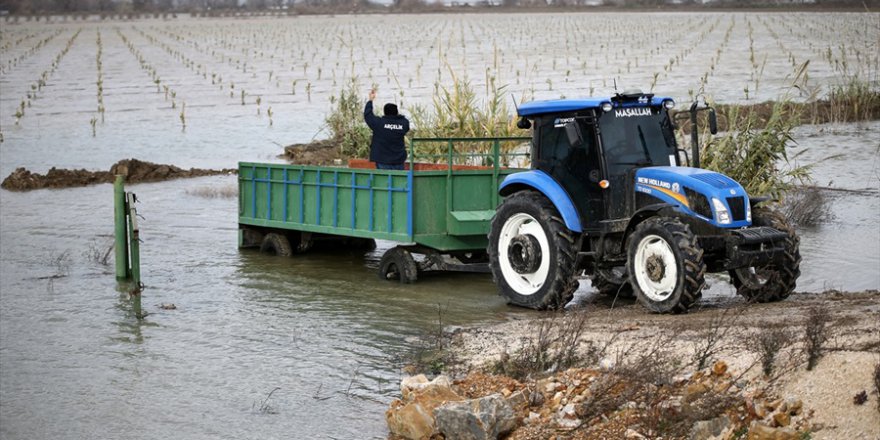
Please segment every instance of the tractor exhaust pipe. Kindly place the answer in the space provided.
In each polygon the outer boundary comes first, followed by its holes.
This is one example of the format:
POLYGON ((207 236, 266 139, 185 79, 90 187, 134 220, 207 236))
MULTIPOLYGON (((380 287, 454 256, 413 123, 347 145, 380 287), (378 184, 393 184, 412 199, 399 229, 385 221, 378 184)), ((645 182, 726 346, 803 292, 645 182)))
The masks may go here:
POLYGON ((709 130, 712 135, 717 134, 717 119, 715 110, 706 103, 704 97, 702 106, 700 106, 700 97, 698 96, 689 109, 689 118, 691 125, 691 154, 692 162, 691 166, 695 168, 700 168, 700 147, 699 140, 698 117, 699 112, 709 110, 708 118, 709 130))

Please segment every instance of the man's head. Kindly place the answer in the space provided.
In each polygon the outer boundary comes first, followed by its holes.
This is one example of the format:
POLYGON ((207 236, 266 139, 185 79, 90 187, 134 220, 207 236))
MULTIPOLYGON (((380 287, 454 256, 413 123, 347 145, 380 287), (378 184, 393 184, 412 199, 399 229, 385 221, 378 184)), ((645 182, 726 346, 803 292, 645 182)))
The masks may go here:
POLYGON ((389 116, 397 116, 398 114, 398 109, 396 105, 392 103, 386 103, 384 106, 383 111, 384 115, 389 116))

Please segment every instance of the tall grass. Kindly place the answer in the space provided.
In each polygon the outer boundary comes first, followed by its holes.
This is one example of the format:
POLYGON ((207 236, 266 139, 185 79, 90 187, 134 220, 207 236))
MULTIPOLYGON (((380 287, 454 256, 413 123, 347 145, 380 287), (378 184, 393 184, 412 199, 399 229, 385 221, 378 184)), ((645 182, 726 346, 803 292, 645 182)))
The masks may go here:
MULTIPOLYGON (((479 98, 469 80, 457 78, 450 68, 452 80, 449 86, 435 85, 436 92, 429 106, 417 105, 404 109, 411 122, 409 138, 492 137, 524 136, 529 133, 517 128, 515 116, 508 107, 506 86, 496 84, 494 78, 489 78, 488 95, 484 100, 479 98)), ((332 110, 324 120, 332 141, 337 144, 343 156, 368 157, 372 133, 363 120, 364 94, 355 77, 338 94, 331 97, 332 110)), ((489 143, 463 143, 456 146, 456 153, 490 153, 493 146, 489 143)), ((422 144, 417 153, 421 155, 443 154, 446 150, 446 144, 422 144)), ((501 144, 502 153, 508 153, 519 146, 514 142, 506 142, 501 144)))
POLYGON ((365 158, 369 156, 370 143, 372 134, 363 117, 363 110, 365 94, 361 92, 357 78, 352 78, 350 82, 340 91, 339 96, 331 96, 330 100, 333 107, 331 111, 325 119, 325 123, 330 134, 332 141, 338 145, 339 151, 342 156, 365 158))
MULTIPOLYGON (((449 68, 451 83, 448 87, 435 84, 435 93, 430 107, 417 105, 410 108, 414 129, 412 133, 414 137, 429 138, 447 138, 451 137, 474 138, 527 136, 528 132, 516 127, 516 119, 507 103, 507 86, 497 84, 494 77, 487 78, 487 95, 485 99, 480 99, 468 79, 463 79, 456 76, 453 70, 449 68)), ((461 143, 455 145, 456 153, 491 153, 492 143, 461 143)), ((440 143, 422 145, 416 154, 441 155, 446 151, 447 145, 440 143)), ((513 152, 520 144, 516 142, 504 142, 499 145, 502 154, 513 152)))
POLYGON ((797 90, 806 79, 806 62, 796 71, 789 90, 780 99, 773 103, 771 111, 764 122, 756 112, 743 111, 742 107, 732 106, 725 109, 721 116, 727 121, 729 131, 725 134, 711 139, 701 147, 702 167, 723 173, 741 183, 749 194, 766 195, 776 198, 781 198, 798 183, 804 183, 810 180, 808 166, 794 166, 790 164, 787 147, 795 143, 792 132, 802 119, 803 107, 791 105, 791 90, 797 90))

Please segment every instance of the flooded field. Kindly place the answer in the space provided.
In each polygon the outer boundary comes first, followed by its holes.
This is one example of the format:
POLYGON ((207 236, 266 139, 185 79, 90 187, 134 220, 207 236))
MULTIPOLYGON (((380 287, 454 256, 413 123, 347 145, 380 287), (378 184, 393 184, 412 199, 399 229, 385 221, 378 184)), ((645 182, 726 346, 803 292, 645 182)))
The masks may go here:
MULTIPOLYGON (((387 434, 382 412, 398 392, 399 370, 416 337, 446 325, 468 325, 536 313, 506 306, 486 275, 446 275, 426 277, 410 288, 379 281, 373 272, 385 243, 376 252, 316 252, 303 258, 281 259, 237 249, 236 199, 202 197, 200 189, 236 187, 234 175, 135 185, 141 215, 145 321, 138 321, 114 282, 113 267, 99 261, 112 240, 112 189, 109 185, 18 193, 0 190, 0 438, 382 438, 387 434), (159 308, 173 302, 176 311, 159 308)), ((467 76, 478 92, 493 80, 517 97, 551 98, 611 94, 615 77, 620 88, 639 87, 674 97, 682 105, 701 88, 720 102, 752 102, 775 98, 795 66, 809 60, 810 82, 819 96, 850 75, 877 78, 878 14, 629 14, 313 17, 254 20, 196 20, 4 25, 0 30, 0 178, 21 165, 39 173, 53 167, 103 169, 127 157, 186 167, 233 168, 238 160, 274 160, 283 145, 318 137, 332 98, 355 73, 364 88, 377 83, 381 100, 394 100, 406 107, 425 103, 450 75, 467 76), (396 52, 402 40, 411 48, 396 52)), ((814 163, 815 185, 849 191, 829 191, 833 217, 813 229, 801 229, 803 262, 798 291, 880 288, 880 122, 800 127, 796 132, 798 163, 814 163)), ((707 301, 731 295, 725 282, 713 278, 707 301)), ((583 281, 577 299, 588 302, 593 290, 583 281)))

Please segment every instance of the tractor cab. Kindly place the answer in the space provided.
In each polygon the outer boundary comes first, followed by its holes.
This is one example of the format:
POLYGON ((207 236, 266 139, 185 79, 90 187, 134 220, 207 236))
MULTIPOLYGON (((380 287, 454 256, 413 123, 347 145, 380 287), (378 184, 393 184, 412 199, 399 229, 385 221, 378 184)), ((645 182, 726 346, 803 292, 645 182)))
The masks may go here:
POLYGON ((599 229, 600 221, 624 218, 634 210, 632 196, 635 170, 639 168, 662 166, 675 167, 681 165, 669 110, 675 106, 671 98, 631 91, 608 98, 597 98, 539 101, 526 103, 519 107, 520 127, 533 126, 532 158, 534 170, 540 170, 559 182, 572 198, 580 215, 580 222, 588 229, 599 229))

